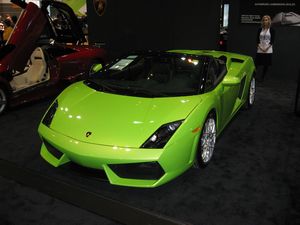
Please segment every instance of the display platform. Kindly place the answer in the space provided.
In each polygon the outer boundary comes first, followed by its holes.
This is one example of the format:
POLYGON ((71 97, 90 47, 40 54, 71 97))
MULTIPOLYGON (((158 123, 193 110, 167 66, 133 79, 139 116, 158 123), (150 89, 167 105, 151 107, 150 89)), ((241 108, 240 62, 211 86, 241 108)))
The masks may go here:
POLYGON ((0 133, 0 175, 36 189, 49 195, 123 224, 241 224, 245 225, 260 224, 268 225, 275 224, 297 224, 300 220, 300 182, 300 168, 299 164, 300 156, 300 119, 293 114, 294 84, 290 84, 289 88, 283 86, 281 82, 266 81, 258 86, 255 106, 249 110, 242 110, 238 114, 218 139, 214 158, 208 167, 204 169, 191 169, 178 178, 167 184, 154 189, 133 188, 110 185, 102 172, 97 173, 82 169, 74 165, 70 165, 57 169, 46 163, 39 155, 40 146, 41 142, 37 133, 37 127, 41 118, 52 100, 47 100, 13 110, 0 117, 1 128, 0 133))

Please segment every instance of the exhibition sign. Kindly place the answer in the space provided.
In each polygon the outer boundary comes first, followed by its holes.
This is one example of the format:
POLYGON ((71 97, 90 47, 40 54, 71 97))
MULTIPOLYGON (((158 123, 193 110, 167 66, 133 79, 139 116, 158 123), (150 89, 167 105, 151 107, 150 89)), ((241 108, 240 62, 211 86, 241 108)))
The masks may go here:
POLYGON ((249 0, 247 1, 240 1, 240 22, 244 24, 255 24, 260 23, 261 19, 263 15, 270 15, 272 19, 272 23, 277 25, 292 26, 300 26, 300 2, 297 0, 290 0, 285 1, 281 0, 249 0))

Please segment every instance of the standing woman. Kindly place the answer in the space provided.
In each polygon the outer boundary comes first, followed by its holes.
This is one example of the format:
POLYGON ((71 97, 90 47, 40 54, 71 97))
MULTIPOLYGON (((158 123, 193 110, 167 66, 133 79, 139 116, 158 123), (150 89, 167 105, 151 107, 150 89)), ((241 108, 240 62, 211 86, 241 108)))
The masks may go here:
POLYGON ((13 27, 11 25, 11 21, 8 19, 6 19, 3 21, 4 25, 3 40, 4 43, 7 41, 10 36, 11 32, 13 31, 13 27))
POLYGON ((271 26, 271 19, 269 15, 265 15, 262 17, 261 24, 261 28, 258 29, 257 36, 257 50, 255 62, 256 66, 263 66, 262 81, 263 81, 268 70, 268 67, 272 65, 272 61, 273 47, 275 36, 275 32, 273 28, 271 26))

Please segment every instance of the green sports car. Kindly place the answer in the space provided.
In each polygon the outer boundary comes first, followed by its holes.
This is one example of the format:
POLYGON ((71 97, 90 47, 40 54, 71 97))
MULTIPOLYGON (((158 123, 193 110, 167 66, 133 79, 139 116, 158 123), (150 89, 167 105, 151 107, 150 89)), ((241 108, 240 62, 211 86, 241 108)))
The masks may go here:
POLYGON ((211 159, 214 151, 216 139, 226 125, 242 106, 250 107, 254 104, 255 90, 255 67, 251 57, 232 53, 214 51, 194 50, 173 50, 161 52, 148 51, 125 55, 106 66, 97 65, 92 68, 90 78, 72 85, 62 92, 52 104, 42 119, 38 130, 42 141, 41 156, 52 165, 57 167, 69 162, 95 169, 104 170, 111 184, 140 187, 157 187, 175 178, 192 166, 199 167, 205 167, 211 159))

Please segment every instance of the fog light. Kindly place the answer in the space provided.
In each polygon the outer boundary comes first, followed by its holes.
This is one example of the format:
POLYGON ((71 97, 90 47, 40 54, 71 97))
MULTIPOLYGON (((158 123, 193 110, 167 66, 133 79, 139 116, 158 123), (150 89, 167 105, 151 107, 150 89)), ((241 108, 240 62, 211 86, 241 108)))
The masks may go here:
POLYGON ((114 164, 108 165, 114 173, 118 176, 122 178, 136 179, 157 180, 161 178, 164 174, 164 171, 158 162, 147 162, 143 163, 139 163, 121 164, 114 164))

